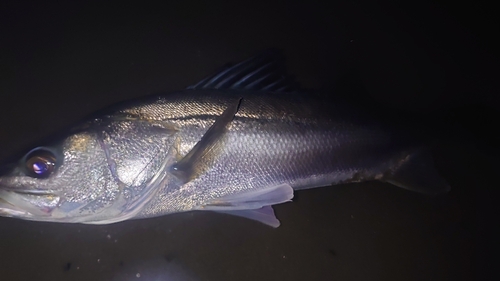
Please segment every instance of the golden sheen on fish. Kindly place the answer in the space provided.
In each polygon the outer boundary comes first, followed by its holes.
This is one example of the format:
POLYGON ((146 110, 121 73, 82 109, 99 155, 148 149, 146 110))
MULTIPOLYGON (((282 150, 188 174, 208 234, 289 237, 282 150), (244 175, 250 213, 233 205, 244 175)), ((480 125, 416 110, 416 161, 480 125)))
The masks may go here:
POLYGON ((435 171, 430 151, 415 138, 402 134, 393 126, 378 122, 360 111, 339 103, 328 103, 320 94, 300 92, 292 79, 283 73, 283 55, 277 50, 267 50, 247 60, 224 69, 185 90, 123 103, 94 114, 55 142, 42 144, 30 150, 18 161, 4 167, 0 180, 0 215, 37 221, 106 224, 131 219, 146 218, 187 211, 213 211, 227 213, 259 221, 274 227, 280 225, 271 206, 292 200, 295 190, 345 183, 375 180, 385 181, 404 188, 430 194, 436 194, 448 191, 450 186, 435 171))

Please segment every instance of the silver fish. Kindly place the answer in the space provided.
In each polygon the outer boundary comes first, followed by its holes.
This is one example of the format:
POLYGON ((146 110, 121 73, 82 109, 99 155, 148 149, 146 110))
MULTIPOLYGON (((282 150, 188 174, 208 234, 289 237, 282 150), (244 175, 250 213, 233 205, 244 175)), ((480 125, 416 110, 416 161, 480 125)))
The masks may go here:
POLYGON ((327 103, 320 95, 312 93, 303 94, 294 90, 294 82, 282 72, 282 57, 280 52, 269 50, 240 63, 222 70, 185 90, 149 98, 145 100, 122 103, 92 116, 58 140, 32 149, 18 161, 5 168, 0 180, 0 215, 38 221, 108 224, 130 219, 154 217, 173 213, 200 210, 222 212, 253 219, 274 227, 280 226, 271 206, 292 200, 294 190, 346 183, 379 180, 389 182, 407 189, 432 194, 449 191, 449 185, 436 173, 429 150, 417 140, 344 105, 327 103))

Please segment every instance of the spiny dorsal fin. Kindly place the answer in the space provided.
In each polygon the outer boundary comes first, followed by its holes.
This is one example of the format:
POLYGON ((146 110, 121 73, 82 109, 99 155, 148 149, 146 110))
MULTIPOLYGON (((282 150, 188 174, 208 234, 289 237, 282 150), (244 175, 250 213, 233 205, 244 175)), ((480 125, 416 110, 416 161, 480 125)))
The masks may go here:
POLYGON ((247 90, 256 91, 287 92, 293 92, 298 90, 299 86, 292 76, 286 74, 285 67, 285 58, 282 50, 274 49, 268 49, 246 60, 234 65, 229 65, 224 67, 219 71, 205 78, 198 83, 187 88, 188 89, 221 89, 247 90))

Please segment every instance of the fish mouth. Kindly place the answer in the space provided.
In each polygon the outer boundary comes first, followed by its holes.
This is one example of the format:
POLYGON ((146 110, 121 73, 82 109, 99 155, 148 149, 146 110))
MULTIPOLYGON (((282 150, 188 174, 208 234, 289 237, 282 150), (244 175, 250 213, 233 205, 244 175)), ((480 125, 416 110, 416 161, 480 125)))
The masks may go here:
POLYGON ((51 216, 51 211, 54 209, 47 205, 39 206, 39 204, 34 204, 34 202, 59 202, 60 197, 46 191, 41 192, 35 191, 36 192, 22 190, 20 191, 15 191, 2 189, 0 192, 0 216, 30 219, 51 216))

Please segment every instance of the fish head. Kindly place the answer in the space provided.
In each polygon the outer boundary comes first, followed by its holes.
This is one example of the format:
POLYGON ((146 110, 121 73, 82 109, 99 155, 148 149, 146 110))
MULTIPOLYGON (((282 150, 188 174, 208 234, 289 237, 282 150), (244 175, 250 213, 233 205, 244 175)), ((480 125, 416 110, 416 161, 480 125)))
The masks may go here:
POLYGON ((37 147, 30 150, 17 161, 3 167, 0 177, 0 215, 5 216, 38 221, 81 222, 97 219, 114 201, 119 192, 119 185, 113 178, 107 158, 98 134, 90 132, 80 132, 68 136, 51 145, 37 147))
POLYGON ((95 224, 108 224, 134 218, 155 194, 159 187, 164 186, 169 179, 168 168, 177 158, 176 142, 176 129, 167 123, 127 118, 120 114, 91 119, 76 127, 53 143, 33 148, 11 164, 0 169, 0 216, 12 217, 30 220, 95 224))

